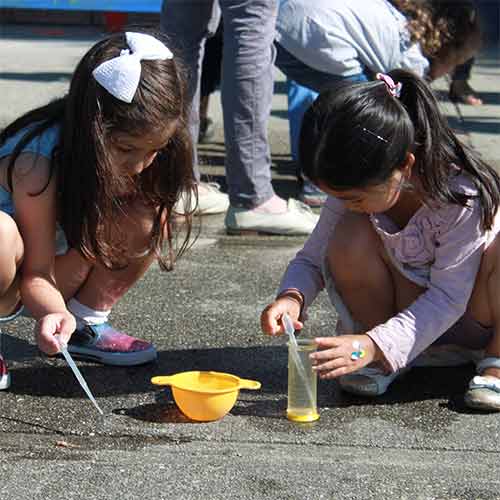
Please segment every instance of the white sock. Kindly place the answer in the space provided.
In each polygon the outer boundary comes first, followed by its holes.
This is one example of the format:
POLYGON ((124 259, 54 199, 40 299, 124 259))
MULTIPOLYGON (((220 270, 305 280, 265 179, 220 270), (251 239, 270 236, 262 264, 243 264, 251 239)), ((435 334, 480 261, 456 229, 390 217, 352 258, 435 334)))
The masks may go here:
POLYGON ((97 325, 106 322, 110 314, 111 310, 107 310, 101 311, 90 308, 81 303, 74 298, 71 298, 67 303, 67 307, 70 312, 74 315, 77 323, 77 328, 81 328, 86 325, 97 325))

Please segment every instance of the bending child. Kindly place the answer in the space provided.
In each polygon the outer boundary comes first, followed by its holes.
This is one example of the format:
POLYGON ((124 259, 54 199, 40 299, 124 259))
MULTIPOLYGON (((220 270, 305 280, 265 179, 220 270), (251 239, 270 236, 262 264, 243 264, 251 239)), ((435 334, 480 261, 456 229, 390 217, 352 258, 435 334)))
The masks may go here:
MULTIPOLYGON (((480 47, 481 35, 477 9, 471 0, 372 0, 368 2, 364 0, 281 0, 277 20, 275 44, 277 51, 275 64, 289 79, 288 97, 289 103, 290 138, 292 158, 297 162, 300 128, 303 115, 320 91, 340 81, 363 81, 372 80, 377 72, 385 73, 396 68, 406 69, 432 80, 454 70, 455 66, 471 57, 480 47)), ((326 196, 305 178, 299 199, 310 205, 323 205, 326 196)))
MULTIPOLYGON (((67 96, 27 113, 5 128, 0 136, 0 316, 16 317, 25 308, 36 321, 36 335, 39 348, 50 356, 60 351, 53 334, 59 333, 71 353, 77 357, 112 365, 136 365, 154 360, 157 355, 153 345, 116 330, 107 322, 111 308, 157 259, 164 270, 171 269, 174 262, 173 233, 175 229, 172 209, 183 191, 194 193, 190 137, 186 127, 185 84, 176 61, 159 34, 126 33, 112 35, 94 45, 77 65, 67 96)), ((10 381, 5 362, 0 352, 0 389, 7 388, 10 381)), ((185 216, 187 230, 179 254, 186 248, 191 227, 189 214, 185 216)), ((184 196, 187 207, 191 201, 184 196)))
POLYGON ((287 312, 300 330, 305 312, 320 290, 325 287, 339 315, 337 336, 317 338, 318 352, 311 356, 321 379, 339 378, 340 387, 349 392, 372 396, 382 394, 398 374, 409 367, 415 358, 434 343, 453 344, 475 350, 485 349, 484 359, 476 365, 481 377, 474 377, 466 394, 466 403, 472 407, 500 409, 500 247, 498 210, 500 199, 500 177, 456 138, 438 108, 438 104, 428 85, 417 76, 404 70, 394 70, 388 75, 378 75, 376 81, 365 83, 347 83, 322 93, 304 116, 299 153, 307 176, 329 195, 317 226, 302 249, 289 265, 282 281, 277 299, 264 310, 261 319, 263 331, 269 335, 283 334, 282 315, 287 312))

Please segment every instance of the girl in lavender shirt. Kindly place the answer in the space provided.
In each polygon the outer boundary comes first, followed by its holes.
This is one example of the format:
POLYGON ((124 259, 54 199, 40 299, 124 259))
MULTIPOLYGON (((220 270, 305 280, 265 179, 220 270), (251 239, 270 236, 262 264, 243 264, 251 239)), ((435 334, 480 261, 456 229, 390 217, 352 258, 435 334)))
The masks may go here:
POLYGON ((288 266, 275 301, 266 307, 261 318, 263 332, 272 335, 283 334, 282 315, 288 313, 299 330, 306 311, 322 287, 326 289, 339 315, 338 336, 315 338, 319 350, 311 357, 321 379, 339 378, 342 389, 353 393, 373 396, 383 393, 393 379, 432 344, 453 344, 475 350, 484 349, 484 359, 477 364, 479 375, 472 380, 465 399, 469 406, 500 410, 500 251, 500 217, 496 217, 500 201, 500 177, 457 139, 440 113, 433 93, 422 79, 405 70, 395 70, 369 83, 345 83, 324 92, 306 113, 301 131, 300 156, 307 176, 329 195, 316 228, 301 250, 288 266))

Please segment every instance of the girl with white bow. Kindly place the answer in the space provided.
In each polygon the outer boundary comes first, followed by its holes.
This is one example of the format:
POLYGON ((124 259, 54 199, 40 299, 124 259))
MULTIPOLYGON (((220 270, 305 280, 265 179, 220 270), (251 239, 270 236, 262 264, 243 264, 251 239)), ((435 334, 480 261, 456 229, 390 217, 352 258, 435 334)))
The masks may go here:
MULTIPOLYGON (((0 317, 11 320, 24 309, 35 319, 38 346, 48 354, 57 354, 59 347, 53 335, 58 333, 67 344, 69 352, 78 357, 113 365, 132 365, 145 363, 156 359, 155 346, 116 330, 107 322, 111 308, 156 260, 165 271, 174 265, 173 233, 175 229, 174 207, 182 193, 196 193, 193 179, 190 136, 186 128, 185 84, 173 55, 162 40, 162 34, 128 33, 113 35, 99 42, 88 51, 74 71, 68 95, 27 113, 6 127, 0 136, 0 317)), ((0 389, 5 389, 10 381, 5 362, 0 353, 0 389)), ((186 236, 178 250, 182 252, 187 247, 191 226, 189 211, 185 210, 186 236)), ((183 199, 189 207, 192 201, 184 194, 183 199)))

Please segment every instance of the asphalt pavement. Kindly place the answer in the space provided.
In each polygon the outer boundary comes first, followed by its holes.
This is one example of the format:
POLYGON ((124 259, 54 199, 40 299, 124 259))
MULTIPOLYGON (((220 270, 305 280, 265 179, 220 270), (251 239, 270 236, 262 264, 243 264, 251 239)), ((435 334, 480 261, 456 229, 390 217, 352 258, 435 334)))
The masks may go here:
MULTIPOLYGON (((463 405, 463 394, 473 373, 473 365, 450 368, 418 368, 393 383, 386 395, 372 400, 342 395, 334 382, 320 382, 317 390, 321 419, 311 424, 296 424, 286 420, 287 388, 287 352, 284 339, 268 339, 259 331, 259 313, 273 297, 284 268, 303 243, 303 238, 225 236, 222 216, 203 217, 199 239, 171 273, 163 273, 155 265, 113 310, 112 323, 132 334, 155 342, 159 352, 158 362, 135 368, 119 368, 79 362, 80 368, 106 415, 100 417, 85 397, 64 360, 41 357, 34 343, 33 322, 24 318, 4 326, 4 350, 12 375, 12 389, 0 393, 0 500, 83 499, 500 499, 500 414, 472 412, 463 405), (209 423, 190 422, 175 406, 170 392, 151 385, 150 378, 188 370, 217 370, 262 382, 260 391, 241 391, 235 407, 221 420, 209 423)), ((26 110, 64 93, 76 62, 101 33, 89 27, 0 25, 0 128, 26 110)), ((487 160, 500 169, 500 86, 499 47, 488 47, 478 57, 471 82, 486 102, 481 108, 456 105, 446 100, 447 81, 443 79, 434 84, 441 93, 443 110, 458 133, 487 160)), ((278 72, 270 129, 275 189, 284 196, 295 195, 297 187, 289 154, 285 85, 278 72)), ((218 126, 215 141, 200 148, 205 175, 224 184, 224 150, 218 94, 212 97, 210 111, 218 126)), ((309 336, 333 334, 337 317, 323 292, 313 305, 303 334, 309 336)))

